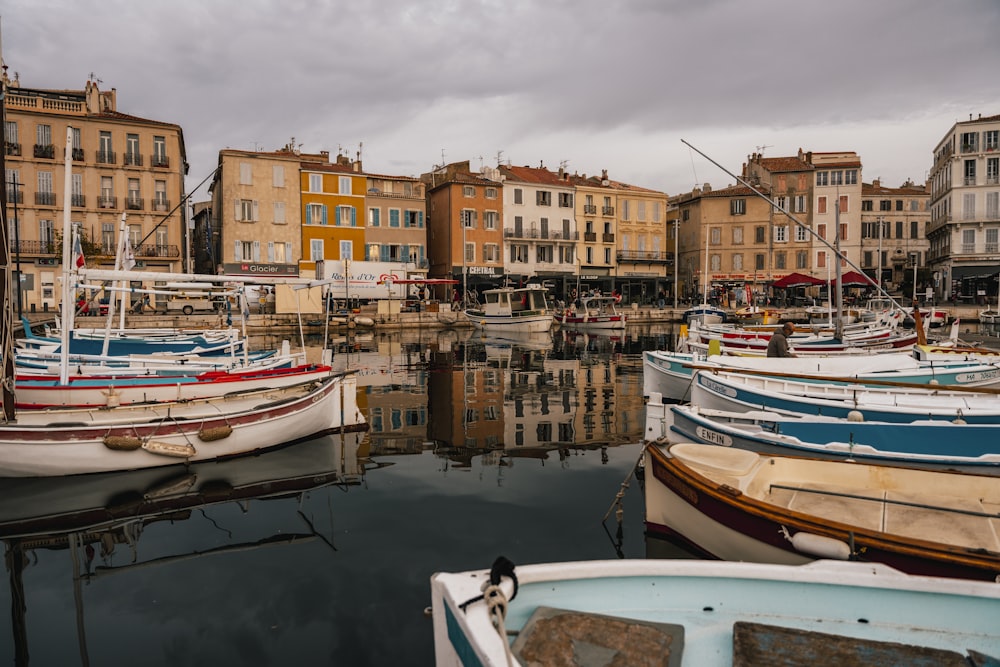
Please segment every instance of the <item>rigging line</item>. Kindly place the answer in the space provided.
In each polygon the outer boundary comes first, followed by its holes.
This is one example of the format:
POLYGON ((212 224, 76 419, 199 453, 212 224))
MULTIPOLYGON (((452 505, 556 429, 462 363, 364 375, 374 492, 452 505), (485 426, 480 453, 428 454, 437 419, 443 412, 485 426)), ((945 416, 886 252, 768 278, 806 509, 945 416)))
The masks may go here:
MULTIPOLYGON (((692 171, 694 176, 694 182, 696 188, 700 183, 697 176, 694 158, 694 151, 692 145, 688 144, 689 151, 689 155, 691 162, 692 171)), ((688 143, 682 139, 682 141, 686 144, 688 143)))

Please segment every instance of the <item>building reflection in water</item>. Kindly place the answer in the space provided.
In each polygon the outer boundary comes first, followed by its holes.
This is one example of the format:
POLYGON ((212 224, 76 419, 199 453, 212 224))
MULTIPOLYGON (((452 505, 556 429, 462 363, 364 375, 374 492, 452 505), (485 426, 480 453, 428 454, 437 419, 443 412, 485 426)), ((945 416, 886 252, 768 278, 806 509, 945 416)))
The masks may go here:
POLYGON ((513 338, 468 331, 445 330, 416 336, 378 334, 354 338, 340 345, 333 361, 338 368, 354 368, 359 375, 359 404, 368 416, 373 455, 415 453, 431 448, 457 466, 470 466, 474 457, 485 457, 486 464, 511 457, 564 459, 577 449, 597 449, 640 440, 644 423, 640 352, 625 353, 625 339, 563 331, 513 338))

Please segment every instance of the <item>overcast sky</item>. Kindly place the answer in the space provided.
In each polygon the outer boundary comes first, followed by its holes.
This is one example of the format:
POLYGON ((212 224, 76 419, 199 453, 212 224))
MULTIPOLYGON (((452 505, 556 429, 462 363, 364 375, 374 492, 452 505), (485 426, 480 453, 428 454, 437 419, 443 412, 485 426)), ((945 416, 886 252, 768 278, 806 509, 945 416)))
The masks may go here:
MULTIPOLYGON (((292 0, 6 0, 1 7, 3 60, 25 87, 81 89, 92 72, 104 89, 117 88, 119 111, 182 126, 190 165, 189 192, 211 173, 222 148, 275 150, 294 140, 305 152, 361 153, 368 173, 417 175, 442 162, 469 160, 474 168, 504 162, 593 174, 607 168, 610 178, 676 195, 706 181, 718 188, 735 181, 680 142, 683 138, 734 173, 755 150, 774 157, 798 152, 854 150, 863 158, 863 180, 893 186, 926 179, 934 146, 957 120, 1000 113, 1000 0, 843 0, 834 3, 775 0, 468 0, 345 2, 292 0)), ((207 199, 207 185, 196 192, 194 201, 207 199)))

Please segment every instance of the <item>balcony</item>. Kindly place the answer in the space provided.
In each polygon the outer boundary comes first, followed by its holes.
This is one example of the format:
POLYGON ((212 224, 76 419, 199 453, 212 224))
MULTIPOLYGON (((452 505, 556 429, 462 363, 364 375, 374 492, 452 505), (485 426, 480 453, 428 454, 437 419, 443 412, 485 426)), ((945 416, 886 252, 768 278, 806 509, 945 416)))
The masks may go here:
POLYGON ((602 233, 602 243, 615 243, 615 234, 611 233, 602 233))
POLYGON ((7 193, 7 200, 8 204, 23 204, 23 193, 18 189, 8 186, 7 193))
POLYGON ((129 210, 143 210, 143 198, 137 196, 129 195, 126 199, 126 208, 129 210))
POLYGON ((968 186, 972 186, 976 185, 976 176, 967 176, 963 178, 963 185, 968 186))
POLYGON ((75 162, 81 162, 85 160, 84 154, 84 150, 80 148, 72 148, 72 160, 75 162))
POLYGON ((597 234, 594 232, 584 232, 584 241, 592 243, 596 242, 597 238, 597 234))
POLYGON ((45 206, 55 206, 56 202, 56 196, 54 192, 35 192, 35 204, 45 206))
POLYGON ((112 209, 116 208, 117 204, 116 203, 117 197, 110 195, 102 195, 98 197, 98 208, 112 209))
POLYGON ((151 158, 151 166, 155 168, 169 168, 169 158, 164 155, 153 154, 151 158))
POLYGON ((574 241, 579 240, 579 232, 575 231, 568 232, 556 231, 551 234, 551 238, 555 240, 561 240, 574 241))
POLYGON ((73 207, 82 208, 86 207, 86 196, 82 194, 71 194, 71 206, 73 207))
POLYGON ((970 143, 968 144, 963 144, 961 147, 961 153, 974 153, 978 151, 977 143, 970 143))
POLYGON ((115 151, 97 151, 97 164, 115 164, 115 151))
POLYGON ((49 241, 27 240, 19 240, 17 243, 11 240, 10 247, 12 252, 31 255, 54 254, 56 251, 56 246, 54 242, 49 241))
POLYGON ((660 263, 669 265, 673 265, 673 253, 657 251, 617 251, 617 258, 619 262, 635 262, 660 263))
POLYGON ((13 156, 21 156, 21 144, 17 143, 5 142, 6 155, 13 156))
POLYGON ((163 244, 144 244, 135 248, 134 253, 136 256, 147 257, 155 257, 176 258, 180 256, 179 248, 177 245, 163 244))
POLYGON ((126 152, 124 155, 124 166, 142 166, 143 160, 141 154, 136 153, 126 152))
POLYGON ((991 176, 986 176, 986 185, 996 185, 1000 184, 1000 178, 995 175, 991 176))
POLYGON ((596 205, 590 204, 585 204, 583 208, 585 214, 592 214, 590 215, 596 214, 597 210, 596 205))
POLYGON ((34 158, 46 158, 53 159, 55 156, 55 148, 53 144, 41 145, 35 143, 33 151, 34 158))
POLYGON ((170 209, 170 204, 169 200, 162 198, 157 198, 153 200, 153 210, 159 212, 165 212, 170 209))
POLYGON ((614 216, 615 212, 615 207, 611 206, 602 206, 602 215, 607 216, 614 216))

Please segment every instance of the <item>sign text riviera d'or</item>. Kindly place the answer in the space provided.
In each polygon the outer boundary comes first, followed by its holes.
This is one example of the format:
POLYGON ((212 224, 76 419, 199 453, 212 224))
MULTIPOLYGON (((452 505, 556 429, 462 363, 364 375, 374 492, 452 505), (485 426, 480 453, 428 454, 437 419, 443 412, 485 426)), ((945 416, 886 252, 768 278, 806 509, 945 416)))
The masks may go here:
POLYGON ((226 275, 252 275, 286 277, 299 277, 298 266, 294 264, 262 263, 241 262, 234 263, 223 263, 223 270, 226 275))

